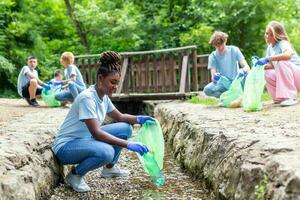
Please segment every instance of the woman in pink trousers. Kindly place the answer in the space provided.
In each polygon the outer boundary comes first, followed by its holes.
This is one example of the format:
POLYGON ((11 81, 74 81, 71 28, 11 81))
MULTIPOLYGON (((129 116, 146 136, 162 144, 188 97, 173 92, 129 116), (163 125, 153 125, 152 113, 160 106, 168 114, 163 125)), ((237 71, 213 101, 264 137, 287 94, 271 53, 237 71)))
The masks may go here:
POLYGON ((266 86, 268 91, 272 98, 274 103, 283 106, 289 106, 297 104, 297 92, 300 91, 300 57, 293 48, 289 41, 288 36, 282 24, 276 21, 272 21, 267 25, 265 33, 265 39, 268 46, 267 50, 266 57, 259 59, 256 64, 261 65, 265 65, 265 72, 266 86))

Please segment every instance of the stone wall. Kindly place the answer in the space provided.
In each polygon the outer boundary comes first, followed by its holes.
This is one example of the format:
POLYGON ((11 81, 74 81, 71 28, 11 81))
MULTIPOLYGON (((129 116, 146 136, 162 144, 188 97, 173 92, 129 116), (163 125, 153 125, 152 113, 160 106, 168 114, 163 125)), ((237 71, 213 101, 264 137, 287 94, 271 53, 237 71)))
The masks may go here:
POLYGON ((262 196, 266 199, 300 199, 300 118, 299 113, 300 107, 279 108, 277 107, 268 109, 255 113, 247 113, 240 109, 232 109, 195 105, 178 101, 158 105, 155 109, 155 117, 160 121, 166 141, 173 151, 175 157, 185 169, 194 175, 203 180, 211 187, 218 199, 257 199, 258 195, 262 196), (285 113, 289 113, 288 117, 285 113))
POLYGON ((41 109, 41 112, 29 113, 20 118, 13 119, 8 123, 1 125, 0 138, 0 199, 23 199, 21 200, 43 199, 50 194, 54 187, 58 185, 63 173, 63 168, 56 161, 50 148, 52 143, 53 138, 56 133, 59 126, 67 113, 68 109, 59 109, 50 108, 48 109, 41 109))

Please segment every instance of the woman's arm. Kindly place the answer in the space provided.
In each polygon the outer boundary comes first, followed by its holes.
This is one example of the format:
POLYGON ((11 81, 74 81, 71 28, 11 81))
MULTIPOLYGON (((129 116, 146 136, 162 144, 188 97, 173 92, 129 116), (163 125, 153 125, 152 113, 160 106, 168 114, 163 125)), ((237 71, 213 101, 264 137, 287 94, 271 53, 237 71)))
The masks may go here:
POLYGON ((108 116, 117 121, 122 122, 126 122, 130 124, 136 124, 137 122, 137 116, 132 115, 128 114, 124 114, 120 112, 116 109, 113 110, 113 111, 107 114, 108 116))
POLYGON ((116 145, 127 149, 128 141, 120 139, 102 130, 101 130, 100 126, 101 126, 99 122, 95 119, 86 119, 84 121, 88 128, 90 132, 96 140, 99 140, 105 142, 109 144, 116 145))
POLYGON ((277 61, 286 60, 290 60, 292 55, 292 52, 289 50, 285 50, 283 53, 275 55, 269 56, 269 60, 272 61, 277 61))

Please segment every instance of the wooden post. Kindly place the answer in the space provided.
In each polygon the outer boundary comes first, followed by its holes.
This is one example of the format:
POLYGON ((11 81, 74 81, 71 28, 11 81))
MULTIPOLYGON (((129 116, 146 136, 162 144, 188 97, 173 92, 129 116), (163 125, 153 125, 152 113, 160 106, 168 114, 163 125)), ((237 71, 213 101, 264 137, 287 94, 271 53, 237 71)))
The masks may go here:
POLYGON ((129 57, 125 56, 122 67, 121 72, 121 79, 119 85, 118 89, 117 87, 117 92, 116 92, 118 96, 120 96, 122 89, 123 85, 126 75, 128 63, 128 58, 129 57))
POLYGON ((193 89, 194 91, 198 91, 198 75, 197 60, 197 53, 195 48, 192 52, 192 57, 193 73, 193 89))
POLYGON ((188 64, 188 55, 184 55, 186 56, 183 56, 182 62, 181 75, 180 82, 179 93, 184 93, 186 88, 186 80, 187 76, 188 64))

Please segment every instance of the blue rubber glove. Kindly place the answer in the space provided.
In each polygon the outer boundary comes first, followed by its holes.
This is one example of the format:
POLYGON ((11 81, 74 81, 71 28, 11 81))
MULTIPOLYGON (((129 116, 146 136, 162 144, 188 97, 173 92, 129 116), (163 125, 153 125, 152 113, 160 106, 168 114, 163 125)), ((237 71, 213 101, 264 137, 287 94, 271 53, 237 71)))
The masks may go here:
POLYGON ((216 82, 221 78, 221 74, 219 73, 215 73, 213 77, 214 82, 216 82))
POLYGON ((257 61, 255 64, 256 65, 263 65, 267 64, 270 60, 269 61, 269 57, 263 57, 265 58, 261 58, 258 60, 257 61))
POLYGON ((148 147, 144 144, 136 142, 129 142, 127 146, 127 149, 131 151, 136 152, 140 154, 142 157, 145 153, 149 152, 149 151, 148 147))
POLYGON ((244 71, 245 70, 241 68, 241 69, 238 70, 238 74, 237 77, 239 78, 247 75, 247 73, 248 72, 244 71))
POLYGON ((50 85, 43 83, 41 85, 44 89, 49 90, 51 89, 50 85))
POLYGON ((154 122, 155 124, 155 119, 149 116, 145 115, 138 115, 137 118, 137 123, 142 125, 147 121, 154 122))

